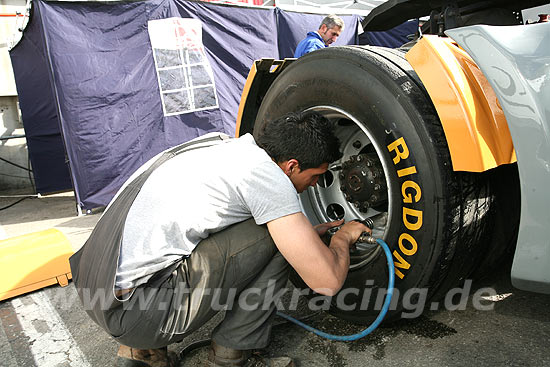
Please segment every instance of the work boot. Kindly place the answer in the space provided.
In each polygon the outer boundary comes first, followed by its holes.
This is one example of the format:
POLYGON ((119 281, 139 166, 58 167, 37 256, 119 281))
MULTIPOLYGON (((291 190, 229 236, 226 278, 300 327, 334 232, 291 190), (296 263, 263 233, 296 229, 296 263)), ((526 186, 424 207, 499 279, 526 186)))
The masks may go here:
POLYGON ((178 367, 178 360, 177 355, 173 352, 168 352, 167 347, 156 349, 140 349, 132 348, 121 344, 117 353, 118 356, 127 359, 141 362, 151 367, 178 367))
POLYGON ((262 356, 257 352, 253 352, 249 350, 237 350, 221 346, 212 341, 210 348, 207 364, 208 367, 271 367, 294 367, 295 365, 292 359, 288 357, 269 358, 262 356))

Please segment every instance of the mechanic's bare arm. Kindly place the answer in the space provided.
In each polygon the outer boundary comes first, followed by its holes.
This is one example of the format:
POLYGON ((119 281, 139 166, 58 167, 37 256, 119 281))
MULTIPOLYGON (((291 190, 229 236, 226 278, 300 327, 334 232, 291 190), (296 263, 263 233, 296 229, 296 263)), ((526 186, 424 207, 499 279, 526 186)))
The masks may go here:
POLYGON ((269 231, 276 245, 281 253, 309 287, 320 294, 331 296, 337 293, 342 286, 346 278, 349 266, 349 249, 359 237, 363 231, 370 231, 365 225, 354 221, 344 224, 341 228, 332 238, 329 247, 325 246, 317 232, 303 213, 296 213, 272 221, 267 223, 269 231))

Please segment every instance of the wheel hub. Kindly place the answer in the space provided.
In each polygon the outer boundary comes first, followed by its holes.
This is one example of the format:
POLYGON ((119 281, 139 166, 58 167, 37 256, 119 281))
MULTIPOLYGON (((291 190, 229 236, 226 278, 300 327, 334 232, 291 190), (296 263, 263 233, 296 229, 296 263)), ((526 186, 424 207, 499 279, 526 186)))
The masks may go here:
POLYGON ((368 208, 380 205, 387 201, 387 196, 386 183, 382 166, 375 153, 362 153, 364 154, 353 155, 345 162, 342 165, 342 170, 340 174, 341 189, 347 201, 351 203, 362 212, 367 212, 368 208))

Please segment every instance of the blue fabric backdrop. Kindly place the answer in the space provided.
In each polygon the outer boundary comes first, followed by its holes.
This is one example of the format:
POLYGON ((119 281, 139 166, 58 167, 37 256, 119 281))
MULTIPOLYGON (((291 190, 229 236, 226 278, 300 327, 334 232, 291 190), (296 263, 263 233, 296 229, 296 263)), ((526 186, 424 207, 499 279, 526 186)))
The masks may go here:
MULTIPOLYGON (((286 12, 276 8, 265 9, 222 6, 208 3, 167 0, 107 3, 93 2, 49 2, 35 0, 31 25, 26 31, 22 41, 12 52, 18 91, 22 104, 24 126, 28 132, 37 127, 49 130, 60 143, 59 126, 63 136, 78 204, 84 210, 106 205, 126 179, 141 165, 161 151, 211 131, 221 131, 233 136, 242 89, 252 62, 262 57, 277 58, 292 56, 295 47, 308 31, 317 29, 323 16, 286 12), (153 55, 147 27, 147 21, 172 17, 193 18, 201 20, 203 29, 202 39, 214 76, 219 103, 219 108, 166 117, 163 112, 153 55), (42 112, 47 114, 47 126, 34 123, 42 112), (40 95, 30 79, 40 79, 40 95), (42 107, 30 106, 38 100, 42 107), (37 73, 28 73, 34 67, 37 73), (42 57, 32 56, 38 52, 42 57)), ((353 44, 357 42, 358 16, 346 16, 346 29, 337 44, 353 44)), ((33 166, 39 167, 41 158, 34 155, 33 166)), ((56 160, 57 167, 67 169, 63 160, 56 160)), ((63 188, 70 181, 65 171, 63 188)), ((52 187, 56 187, 56 180, 51 179, 52 187)), ((29 149, 32 157, 33 151, 29 140, 29 149)), ((63 147, 58 147, 57 152, 63 152, 63 147)))
POLYGON ((387 31, 375 31, 365 32, 359 35, 359 44, 364 45, 381 46, 385 47, 396 48, 401 46, 409 41, 408 36, 413 35, 418 30, 419 20, 410 20, 387 31))
POLYGON ((24 124, 27 146, 37 192, 42 194, 71 189, 72 185, 62 139, 59 129, 57 107, 54 98, 50 76, 50 71, 47 61, 45 45, 42 36, 42 23, 39 16, 33 16, 32 22, 30 22, 24 35, 24 39, 10 52, 18 93, 18 98, 24 124))

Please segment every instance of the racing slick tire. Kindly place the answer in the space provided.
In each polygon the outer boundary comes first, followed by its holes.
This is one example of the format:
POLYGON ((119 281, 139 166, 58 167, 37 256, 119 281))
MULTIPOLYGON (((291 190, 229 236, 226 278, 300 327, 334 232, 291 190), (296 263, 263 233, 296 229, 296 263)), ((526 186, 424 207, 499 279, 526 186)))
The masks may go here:
MULTIPOLYGON (((344 46, 322 49, 303 56, 288 67, 277 77, 266 94, 257 115, 254 127, 254 136, 260 133, 265 124, 289 112, 312 110, 319 112, 335 123, 343 158, 333 163, 318 184, 300 195, 301 204, 312 224, 343 218, 347 220, 371 218, 374 226, 373 235, 386 241, 392 251, 396 277, 394 296, 386 319, 416 316, 419 309, 468 277, 485 255, 483 246, 491 237, 497 198, 490 173, 453 172, 449 151, 443 130, 434 107, 425 89, 410 66, 397 52, 375 47, 344 46)), ((359 244, 351 253, 351 266, 343 289, 330 299, 330 313, 353 322, 369 324, 381 309, 388 281, 386 258, 378 245, 359 244)), ((299 289, 306 286, 295 272, 290 278, 299 289)), ((317 296, 310 293, 311 301, 317 296)))

